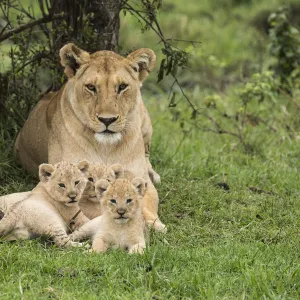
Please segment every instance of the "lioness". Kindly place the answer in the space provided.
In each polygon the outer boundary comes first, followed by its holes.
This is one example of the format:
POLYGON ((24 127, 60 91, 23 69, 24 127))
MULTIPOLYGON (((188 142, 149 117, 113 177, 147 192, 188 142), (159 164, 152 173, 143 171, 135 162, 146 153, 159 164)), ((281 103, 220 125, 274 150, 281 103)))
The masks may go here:
POLYGON ((144 196, 143 207, 143 212, 146 222, 153 225, 156 230, 164 231, 165 227, 160 221, 157 214, 158 208, 158 194, 150 179, 149 174, 158 180, 159 176, 152 170, 148 157, 152 132, 151 122, 141 96, 140 87, 154 66, 156 58, 154 52, 149 49, 139 49, 124 57, 110 51, 100 51, 90 54, 80 49, 73 44, 67 44, 60 51, 61 63, 65 68, 65 73, 68 77, 68 82, 57 92, 47 94, 37 105, 28 118, 15 143, 15 152, 21 163, 29 172, 35 173, 39 164, 47 162, 54 163, 61 161, 68 161, 75 162, 84 158, 92 162, 103 162, 109 164, 119 163, 132 172, 138 177, 142 177, 148 184, 148 193, 144 196))
POLYGON ((141 210, 142 198, 145 192, 145 183, 143 179, 139 178, 134 178, 131 182, 126 179, 118 179, 111 183, 103 179, 97 181, 95 186, 98 200, 101 202, 103 214, 100 216, 86 223, 80 228, 72 233, 70 237, 73 241, 82 239, 88 237, 92 237, 93 241, 92 246, 92 250, 96 252, 104 252, 111 246, 119 247, 122 249, 127 249, 129 253, 142 253, 146 246, 145 241, 145 222, 141 210))

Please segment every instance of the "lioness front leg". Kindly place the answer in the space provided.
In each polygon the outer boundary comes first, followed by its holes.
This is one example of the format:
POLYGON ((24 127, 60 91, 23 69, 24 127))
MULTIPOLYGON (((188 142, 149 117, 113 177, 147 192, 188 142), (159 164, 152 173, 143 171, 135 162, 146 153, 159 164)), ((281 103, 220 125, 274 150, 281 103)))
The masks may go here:
POLYGON ((166 233, 167 229, 165 225, 161 222, 158 216, 158 203, 159 201, 158 194, 155 188, 152 184, 148 184, 148 185, 147 189, 143 198, 143 204, 142 209, 143 215, 147 224, 149 227, 153 227, 156 231, 166 233))
POLYGON ((107 242, 106 244, 102 237, 96 236, 93 242, 92 247, 92 251, 95 252, 99 253, 103 253, 107 251, 108 247, 107 242))
POLYGON ((146 157, 148 172, 149 176, 151 180, 154 184, 159 184, 161 183, 161 179, 159 174, 154 171, 150 162, 149 157, 148 158, 146 157))

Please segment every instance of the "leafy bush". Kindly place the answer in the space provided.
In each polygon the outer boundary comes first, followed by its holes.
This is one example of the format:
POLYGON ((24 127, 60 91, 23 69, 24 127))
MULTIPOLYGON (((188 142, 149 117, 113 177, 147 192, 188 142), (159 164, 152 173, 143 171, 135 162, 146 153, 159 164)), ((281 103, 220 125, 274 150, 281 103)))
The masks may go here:
POLYGON ((298 30, 294 27, 291 24, 287 18, 289 8, 285 6, 281 8, 275 13, 271 14, 269 18, 269 22, 272 28, 270 30, 270 43, 269 48, 270 54, 274 57, 275 61, 272 66, 276 73, 279 77, 281 82, 281 87, 290 93, 294 85, 299 81, 300 77, 300 36, 298 30))

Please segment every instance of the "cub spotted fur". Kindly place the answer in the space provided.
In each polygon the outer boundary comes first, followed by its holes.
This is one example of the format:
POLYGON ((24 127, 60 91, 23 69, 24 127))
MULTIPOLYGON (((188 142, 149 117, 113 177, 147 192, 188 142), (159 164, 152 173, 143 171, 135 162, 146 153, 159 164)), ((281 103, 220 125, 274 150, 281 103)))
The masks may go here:
POLYGON ((71 242, 67 234, 67 227, 70 222, 74 220, 74 229, 78 228, 88 221, 81 211, 78 215, 79 209, 78 203, 85 188, 87 181, 83 174, 87 170, 89 165, 87 161, 82 161, 77 164, 62 162, 54 165, 48 164, 42 164, 39 168, 39 173, 40 181, 29 197, 12 205, 8 212, 4 216, 0 223, 0 236, 4 236, 13 231, 19 238, 27 238, 32 233, 40 235, 47 235, 52 237, 57 245, 62 246, 77 246, 78 243, 71 242), (22 235, 18 236, 18 231, 22 228, 22 235), (28 236, 24 235, 24 230, 27 230, 28 236))
POLYGON ((90 221, 74 232, 70 236, 72 240, 79 240, 84 238, 93 236, 92 250, 96 252, 104 252, 111 246, 119 247, 122 249, 127 249, 129 253, 142 253, 145 247, 145 232, 146 228, 144 219, 142 214, 141 205, 142 198, 145 192, 145 183, 143 179, 139 178, 135 178, 131 181, 124 179, 118 179, 111 183, 106 180, 101 179, 96 184, 96 191, 98 199, 100 199, 102 207, 102 215, 90 221))
POLYGON ((110 166, 104 163, 92 163, 89 167, 85 175, 88 180, 88 182, 79 203, 79 205, 82 211, 89 219, 93 219, 101 215, 101 206, 100 202, 97 198, 95 191, 95 184, 98 180, 102 179, 106 179, 110 182, 122 176, 123 172, 123 167, 119 164, 114 164, 110 166))

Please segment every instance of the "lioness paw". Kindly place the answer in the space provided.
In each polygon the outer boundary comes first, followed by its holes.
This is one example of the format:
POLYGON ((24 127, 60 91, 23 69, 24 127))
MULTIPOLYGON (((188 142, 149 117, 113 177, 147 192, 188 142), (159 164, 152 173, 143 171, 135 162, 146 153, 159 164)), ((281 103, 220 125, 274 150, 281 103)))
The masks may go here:
POLYGON ((154 169, 149 169, 148 173, 151 180, 154 184, 159 184, 157 185, 161 184, 161 180, 160 175, 153 170, 154 169))
POLYGON ((166 234, 167 232, 167 228, 160 220, 156 220, 154 221, 148 221, 147 224, 149 228, 154 228, 155 231, 160 232, 166 234))

